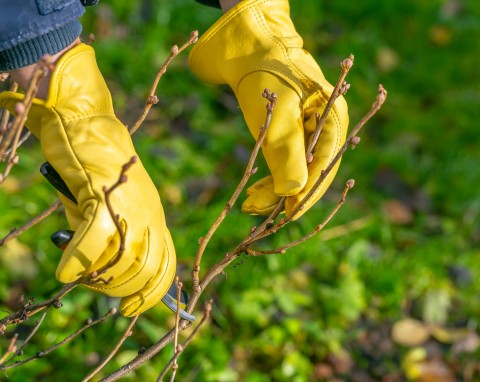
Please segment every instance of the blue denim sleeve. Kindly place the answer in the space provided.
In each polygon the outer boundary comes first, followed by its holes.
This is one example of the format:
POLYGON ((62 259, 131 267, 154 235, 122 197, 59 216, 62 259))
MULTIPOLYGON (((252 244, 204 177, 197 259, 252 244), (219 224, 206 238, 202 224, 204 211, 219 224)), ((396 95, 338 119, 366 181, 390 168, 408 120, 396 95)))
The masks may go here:
POLYGON ((80 0, 1 0, 0 5, 0 71, 10 70, 35 63, 44 54, 53 54, 61 50, 72 42, 80 35, 81 25, 78 19, 84 12, 84 8, 80 0))
POLYGON ((79 0, 38 0, 6 1, 1 0, 0 3, 0 51, 8 49, 14 46, 42 35, 59 28, 78 19, 84 12, 84 8, 79 0))

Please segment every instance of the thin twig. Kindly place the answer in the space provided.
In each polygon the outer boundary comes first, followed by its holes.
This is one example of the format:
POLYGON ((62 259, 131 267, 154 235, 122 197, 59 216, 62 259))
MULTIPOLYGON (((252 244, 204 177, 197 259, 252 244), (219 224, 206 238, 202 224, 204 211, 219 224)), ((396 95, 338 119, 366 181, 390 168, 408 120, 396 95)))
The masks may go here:
MULTIPOLYGON (((32 132, 28 131, 20 138, 16 147, 17 147, 17 149, 23 145, 28 139, 31 135, 31 133, 32 132)), ((11 153, 12 149, 12 147, 11 147, 5 152, 4 157, 0 158, 0 160, 2 160, 11 153)))
POLYGON ((181 293, 183 286, 183 284, 179 281, 179 277, 177 276, 176 275, 175 284, 176 282, 177 292, 177 305, 175 321, 175 325, 174 346, 174 351, 175 353, 178 343, 179 326, 180 318, 180 309, 181 293))
POLYGON ((204 314, 201 320, 184 342, 179 349, 177 344, 176 350, 174 355, 169 361, 160 374, 156 382, 161 382, 169 370, 177 361, 182 352, 186 349, 194 337, 201 327, 209 318, 211 313, 212 305, 212 300, 209 300, 205 306, 204 314))
POLYGON ((381 107, 386 100, 387 92, 380 83, 378 87, 378 93, 375 101, 370 109, 362 118, 352 130, 344 144, 325 170, 322 171, 321 175, 312 188, 304 197, 300 203, 296 206, 290 215, 285 220, 285 224, 294 219, 295 215, 303 209, 305 204, 315 192, 340 159, 345 151, 353 144, 355 146, 359 140, 357 136, 360 131, 363 127, 376 113, 381 107))
MULTIPOLYGON (((2 112, 2 116, 0 122, 0 161, 3 161, 5 157, 5 152, 4 152, 8 146, 6 142, 5 134, 9 131, 8 130, 7 128, 10 115, 10 113, 7 109, 3 109, 2 112)), ((13 92, 16 92, 18 88, 18 84, 16 82, 12 82, 12 83, 9 90, 13 92)))
POLYGON ((2 365, 8 363, 17 356, 21 354, 23 350, 29 342, 33 337, 40 327, 45 317, 46 317, 47 311, 45 311, 42 315, 39 321, 37 322, 32 330, 28 336, 24 341, 20 347, 16 349, 16 351, 4 362, 0 361, 0 366, 4 366, 2 365))
POLYGON ((190 38, 179 48, 176 44, 171 48, 169 56, 160 69, 157 74, 146 101, 143 111, 141 115, 135 123, 129 130, 131 136, 139 128, 144 121, 150 109, 154 104, 158 103, 158 98, 155 94, 158 84, 163 75, 166 71, 168 66, 174 58, 189 46, 197 42, 198 40, 198 31, 194 31, 190 33, 190 38))
POLYGON ((347 193, 354 185, 354 180, 352 179, 347 182, 342 194, 341 198, 337 204, 332 210, 322 223, 317 226, 314 230, 307 235, 300 239, 292 242, 281 247, 276 249, 270 250, 258 250, 247 248, 247 254, 255 256, 271 254, 285 254, 286 250, 304 242, 314 236, 324 228, 328 224, 338 211, 345 202, 347 193))
POLYGON ((5 370, 20 366, 36 359, 41 358, 47 355, 55 350, 59 347, 71 341, 86 330, 91 327, 100 323, 101 323, 111 316, 116 313, 116 309, 112 308, 103 316, 96 320, 89 319, 82 327, 67 337, 63 340, 57 343, 51 347, 43 351, 39 351, 36 355, 9 365, 4 365, 0 366, 0 370, 5 370))
POLYGON ((323 125, 335 102, 338 97, 344 94, 348 90, 349 86, 344 81, 349 71, 353 65, 354 61, 354 56, 351 54, 348 58, 342 61, 340 65, 342 70, 341 74, 334 88, 320 117, 317 117, 316 127, 316 131, 315 131, 306 153, 307 161, 309 164, 313 159, 313 151, 318 141, 323 125))
MULTIPOLYGON (((223 221, 228 213, 234 205, 245 186, 251 175, 257 171, 253 167, 259 151, 269 128, 272 116, 277 100, 277 95, 266 89, 262 95, 265 98, 269 101, 266 107, 267 111, 265 123, 260 128, 259 136, 253 150, 245 170, 243 177, 233 193, 231 197, 218 217, 212 225, 205 236, 199 240, 199 246, 197 250, 192 271, 193 293, 199 293, 198 287, 199 285, 199 276, 201 259, 211 238, 223 221)), ((187 306, 187 312, 191 313, 187 306)))
POLYGON ((0 359, 0 365, 3 364, 6 359, 12 354, 16 352, 16 342, 18 338, 18 333, 15 333, 12 337, 10 341, 9 345, 6 352, 4 354, 0 359))
POLYGON ((140 316, 134 316, 130 322, 122 337, 111 352, 110 353, 100 365, 83 379, 82 382, 86 382, 90 380, 92 378, 110 361, 120 348, 121 346, 132 333, 132 329, 136 322, 139 317, 140 316))
POLYGON ((24 225, 18 229, 14 228, 4 237, 0 241, 0 247, 4 245, 7 242, 17 237, 21 234, 40 222, 50 215, 61 206, 61 202, 58 200, 40 214, 32 219, 24 225))
MULTIPOLYGON (((120 221, 120 216, 116 214, 110 200, 111 195, 119 186, 128 181, 127 172, 133 164, 135 164, 138 158, 137 156, 133 156, 129 161, 123 165, 118 180, 109 188, 103 186, 103 191, 105 195, 105 201, 110 214, 117 229, 117 231, 120 237, 120 242, 118 251, 114 257, 105 265, 91 274, 91 280, 87 283, 95 283, 100 280, 99 276, 118 263, 125 250, 125 232, 120 221)), ((102 279, 107 284, 109 280, 106 281, 102 279)))
POLYGON ((46 308, 52 306, 56 307, 60 307, 61 305, 60 299, 68 293, 78 285, 82 280, 81 279, 74 282, 63 285, 60 291, 51 298, 42 302, 35 304, 28 304, 23 308, 5 317, 0 320, 0 328, 7 325, 12 324, 18 324, 25 321, 30 317, 41 311, 46 308))
POLYGON ((179 328, 180 318, 180 309, 181 293, 183 285, 179 280, 177 275, 175 280, 177 288, 177 304, 175 322, 174 345, 174 356, 175 360, 172 367, 173 368, 173 372, 171 377, 170 382, 173 382, 175 378, 178 369, 178 365, 176 361, 175 355, 179 354, 182 350, 182 347, 178 343, 179 328))
MULTIPOLYGON (((102 379, 98 382, 108 382, 115 381, 137 368, 141 365, 149 360, 160 351, 173 340, 175 331, 175 329, 173 328, 168 332, 159 340, 153 345, 140 354, 139 354, 131 361, 123 366, 113 373, 102 379)), ((185 320, 181 320, 179 330, 182 331, 189 325, 185 320)))
POLYGON ((38 86, 41 80, 52 67, 52 60, 50 56, 46 55, 38 62, 28 88, 22 101, 16 104, 16 115, 11 124, 11 126, 7 135, 0 145, 0 158, 2 158, 6 150, 10 147, 12 148, 7 159, 7 164, 0 179, 0 185, 8 175, 11 169, 18 161, 18 157, 16 151, 21 134, 23 128, 29 111, 38 89, 38 86))
POLYGON ((373 223, 374 219, 370 216, 366 216, 355 220, 353 220, 341 225, 335 226, 331 228, 322 230, 319 234, 320 240, 326 241, 346 235, 352 232, 360 230, 364 228, 373 223))

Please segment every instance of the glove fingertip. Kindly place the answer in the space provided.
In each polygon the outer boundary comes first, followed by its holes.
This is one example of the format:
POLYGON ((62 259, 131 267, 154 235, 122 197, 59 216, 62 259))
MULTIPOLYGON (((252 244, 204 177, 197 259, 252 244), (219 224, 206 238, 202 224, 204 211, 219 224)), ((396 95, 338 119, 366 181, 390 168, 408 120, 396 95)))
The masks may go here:
POLYGON ((304 187, 307 181, 307 180, 306 176, 302 181, 292 180, 285 180, 278 182, 275 183, 275 194, 283 196, 292 196, 298 194, 304 187))
POLYGON ((276 195, 272 192, 267 195, 263 192, 258 192, 252 194, 246 199, 242 205, 241 209, 243 213, 254 215, 269 215, 273 210, 280 199, 280 197, 276 195))
POLYGON ((148 309, 142 309, 142 305, 140 301, 125 301, 125 299, 121 299, 120 310, 120 314, 125 317, 131 317, 139 315, 145 312, 148 309))
POLYGON ((70 283, 78 280, 82 275, 80 274, 75 274, 72 270, 71 272, 70 267, 59 266, 56 271, 56 278, 59 282, 64 283, 70 283))

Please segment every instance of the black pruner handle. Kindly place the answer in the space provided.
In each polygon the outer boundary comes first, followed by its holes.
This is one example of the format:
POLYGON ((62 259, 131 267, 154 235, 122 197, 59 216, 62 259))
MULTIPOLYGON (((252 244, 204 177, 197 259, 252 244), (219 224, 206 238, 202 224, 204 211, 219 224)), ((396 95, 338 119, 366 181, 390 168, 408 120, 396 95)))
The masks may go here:
POLYGON ((63 250, 64 250, 72 238, 74 234, 74 231, 68 230, 59 230, 51 235, 51 241, 59 248, 63 250))
POLYGON ((73 194, 68 187, 64 181, 58 173, 49 162, 46 162, 41 165, 40 170, 43 176, 54 186, 56 190, 60 192, 75 203, 77 204, 77 201, 73 194))

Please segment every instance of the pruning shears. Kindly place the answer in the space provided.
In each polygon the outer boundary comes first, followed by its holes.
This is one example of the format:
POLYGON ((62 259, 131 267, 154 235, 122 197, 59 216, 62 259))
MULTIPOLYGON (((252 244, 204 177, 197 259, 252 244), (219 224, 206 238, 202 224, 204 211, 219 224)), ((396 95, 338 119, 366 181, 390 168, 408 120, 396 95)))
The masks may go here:
MULTIPOLYGON (((40 166, 40 171, 44 176, 55 188, 58 191, 75 203, 78 204, 76 199, 56 170, 52 167, 50 163, 46 162, 40 166)), ((74 231, 70 230, 59 230, 51 235, 52 242, 60 249, 64 250, 74 235, 74 231)), ((161 301, 176 314, 178 302, 177 297, 177 284, 173 283, 161 301)), ((183 307, 188 304, 189 296, 182 288, 180 298, 180 303, 183 307)), ((189 321, 195 321, 195 316, 186 312, 180 308, 180 317, 189 321)))

